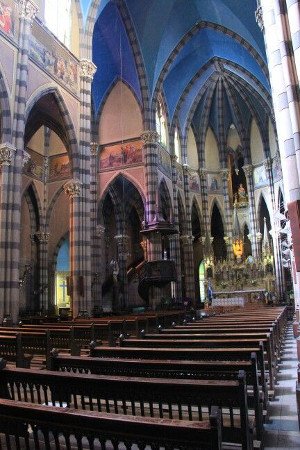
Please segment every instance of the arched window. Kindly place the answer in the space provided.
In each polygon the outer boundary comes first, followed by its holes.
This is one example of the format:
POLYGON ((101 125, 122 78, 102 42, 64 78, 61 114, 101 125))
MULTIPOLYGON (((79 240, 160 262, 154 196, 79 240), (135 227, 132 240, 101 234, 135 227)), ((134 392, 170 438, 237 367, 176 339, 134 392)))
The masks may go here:
POLYGON ((181 162, 181 148, 179 136, 178 130, 176 127, 174 135, 174 147, 175 155, 177 156, 178 160, 178 162, 181 162))
POLYGON ((72 23, 71 14, 71 0, 45 0, 45 24, 56 37, 65 45, 69 48, 70 47, 71 29, 71 21, 72 23))
POLYGON ((166 119, 165 114, 162 105, 160 101, 159 100, 157 104, 156 115, 156 130, 159 136, 159 140, 161 144, 166 145, 167 143, 167 138, 166 119))

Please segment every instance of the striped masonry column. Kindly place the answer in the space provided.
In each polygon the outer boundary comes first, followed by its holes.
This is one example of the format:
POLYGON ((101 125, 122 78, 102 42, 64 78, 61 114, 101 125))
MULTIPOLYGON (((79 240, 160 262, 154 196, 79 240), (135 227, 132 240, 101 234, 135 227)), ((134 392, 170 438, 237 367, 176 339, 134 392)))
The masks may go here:
POLYGON ((128 288, 127 265, 127 259, 129 255, 128 250, 129 252, 129 236, 122 234, 115 236, 115 240, 117 245, 117 257, 119 268, 119 293, 118 306, 117 310, 124 310, 128 304, 128 288))
POLYGON ((48 245, 50 233, 46 232, 40 230, 40 231, 35 232, 35 236, 38 242, 39 262, 39 288, 40 308, 43 313, 47 312, 48 304, 48 245))
POLYGON ((171 155, 172 178, 173 196, 173 214, 174 222, 177 232, 176 234, 169 236, 170 248, 170 258, 175 261, 177 279, 175 284, 176 300, 181 302, 182 296, 181 259, 180 251, 179 228, 178 205, 178 196, 177 181, 178 177, 176 165, 177 163, 177 155, 171 155))
POLYGON ((40 219, 40 228, 34 235, 38 244, 37 251, 38 251, 39 271, 39 306, 41 311, 45 313, 48 309, 49 293, 49 279, 48 256, 49 225, 46 220, 48 205, 48 191, 49 169, 49 150, 51 130, 45 126, 44 135, 44 150, 43 173, 43 194, 42 213, 40 219))
POLYGON ((295 61, 293 47, 291 44, 291 37, 290 26, 285 2, 281 0, 276 0, 274 3, 275 20, 277 28, 277 35, 279 42, 279 47, 281 58, 281 62, 283 70, 283 80, 285 84, 286 94, 286 98, 284 99, 289 109, 291 131, 295 148, 298 173, 300 173, 300 128, 299 91, 299 78, 296 71, 295 61))
MULTIPOLYGON (((272 95, 278 138, 278 142, 281 158, 282 170, 286 196, 286 202, 297 200, 300 198, 300 193, 299 172, 296 155, 296 147, 292 127, 292 121, 297 120, 298 114, 291 118, 288 99, 292 92, 288 93, 285 81, 284 72, 289 70, 286 64, 289 58, 285 55, 281 55, 281 51, 285 49, 285 43, 279 36, 283 36, 282 23, 276 16, 278 14, 275 10, 276 5, 278 8, 278 0, 271 2, 268 0, 261 0, 261 5, 257 10, 256 15, 258 23, 264 31, 264 37, 268 62, 272 95), (286 59, 282 65, 282 56, 286 59)), ((295 99, 293 94, 290 99, 295 99)))
MULTIPOLYGON (((191 216, 190 194, 189 181, 189 171, 188 167, 185 163, 183 166, 183 172, 184 192, 185 198, 186 220, 186 235, 180 237, 183 245, 184 259, 184 278, 186 297, 190 298, 195 305, 195 291, 194 268, 193 241, 192 231, 191 216)), ((182 148, 183 154, 187 153, 182 148)))
POLYGON ((78 224, 80 217, 78 217, 78 211, 80 211, 80 204, 82 203, 81 194, 82 182, 76 179, 72 179, 65 183, 63 187, 66 194, 70 200, 70 286, 71 308, 72 316, 73 318, 77 317, 79 312, 82 308, 82 303, 81 299, 83 295, 83 281, 81 271, 81 255, 80 251, 81 235, 81 228, 78 224))
MULTIPOLYGON (((143 142, 144 168, 145 172, 146 190, 145 221, 145 227, 146 227, 157 220, 157 210, 158 204, 157 200, 158 190, 158 173, 157 169, 158 161, 158 133, 154 130, 147 130, 142 133, 141 138, 143 142)), ((147 250, 148 261, 159 260, 162 258, 161 238, 160 234, 153 230, 153 233, 146 234, 148 239, 147 250)))
POLYGON ((12 143, 16 150, 14 155, 14 159, 9 167, 9 178, 7 212, 7 221, 5 225, 8 229, 7 238, 4 244, 6 248, 5 263, 5 288, 4 292, 5 300, 9 306, 9 312, 12 317, 13 322, 17 322, 19 310, 19 280, 20 234, 22 170, 24 146, 25 115, 28 73, 28 57, 30 44, 31 26, 36 15, 38 8, 32 0, 19 0, 19 33, 14 102, 12 138, 12 143))
POLYGON ((254 258, 259 258, 261 253, 260 243, 261 239, 261 235, 258 229, 257 224, 257 220, 255 206, 254 190, 253 175, 253 166, 249 164, 242 167, 244 171, 246 179, 247 187, 248 198, 249 208, 249 214, 250 228, 248 236, 251 242, 252 254, 254 258))
MULTIPOLYGON (((264 166, 266 171, 267 178, 271 195, 271 202, 272 206, 271 217, 271 221, 273 234, 272 237, 273 247, 273 251, 275 258, 274 264, 276 277, 275 284, 276 282, 276 289, 278 293, 280 298, 283 298, 284 290, 284 284, 283 267, 281 261, 281 255, 279 238, 278 234, 274 232, 278 221, 274 218, 274 214, 277 210, 275 198, 274 186, 273 179, 272 166, 273 162, 271 158, 267 158, 264 162, 264 166)), ((278 223, 278 227, 280 226, 278 223)))
POLYGON ((228 184, 229 170, 226 168, 221 169, 221 174, 223 186, 224 206, 225 218, 226 234, 224 237, 227 249, 227 259, 232 261, 234 258, 232 245, 233 223, 233 216, 232 209, 230 203, 228 188, 228 184))
POLYGON ((11 313, 11 310, 9 300, 7 293, 10 289, 9 276, 9 260, 7 260, 7 246, 11 244, 11 239, 10 216, 11 212, 9 208, 9 199, 10 195, 9 191, 10 185, 10 179, 11 172, 10 167, 14 162, 16 150, 10 143, 5 143, 0 145, 0 165, 1 169, 0 174, 0 216, 1 220, 0 237, 0 317, 1 324, 4 316, 11 313))
POLYGON ((83 58, 80 62, 80 146, 79 157, 78 178, 81 184, 80 196, 74 204, 73 217, 74 225, 78 230, 75 236, 77 239, 73 242, 74 246, 73 251, 78 257, 75 256, 74 262, 78 264, 76 269, 79 279, 81 295, 79 297, 79 309, 87 311, 90 315, 92 312, 91 287, 91 193, 90 189, 91 175, 91 133, 90 129, 91 125, 91 85, 93 77, 96 71, 96 67, 92 61, 83 58))
POLYGON ((141 138, 143 142, 144 166, 145 170, 146 190, 146 196, 145 215, 146 223, 148 224, 152 222, 156 219, 157 209, 157 200, 158 178, 157 166, 158 164, 158 133, 154 130, 147 130, 142 133, 141 138))
POLYGON ((98 224, 94 232, 94 237, 92 243, 92 271, 93 275, 92 282, 92 305, 96 310, 103 307, 102 298, 102 284, 105 278, 105 228, 102 224, 98 224))
POLYGON ((101 225, 97 225, 97 181, 99 158, 98 159, 99 150, 99 146, 97 142, 90 142, 90 190, 91 214, 90 218, 91 234, 91 271, 92 275, 91 282, 91 310, 93 311, 95 307, 99 307, 102 303, 102 293, 100 287, 101 278, 99 268, 100 262, 99 258, 101 242, 99 241, 104 238, 101 232, 101 225))
POLYGON ((200 168, 199 170, 200 186, 202 205, 202 213, 203 221, 205 229, 203 230, 202 237, 206 238, 205 237, 207 233, 208 233, 210 237, 210 222, 209 217, 208 196, 208 191, 207 174, 207 170, 204 168, 200 168))
POLYGON ((290 36, 292 44, 296 69, 299 78, 300 70, 300 17, 299 0, 286 0, 287 12, 287 17, 289 25, 290 31, 290 36))

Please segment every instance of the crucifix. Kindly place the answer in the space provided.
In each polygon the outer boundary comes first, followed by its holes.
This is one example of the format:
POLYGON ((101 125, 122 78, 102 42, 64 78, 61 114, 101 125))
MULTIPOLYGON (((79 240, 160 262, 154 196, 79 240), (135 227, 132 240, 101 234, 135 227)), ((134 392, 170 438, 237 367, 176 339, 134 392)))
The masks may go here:
POLYGON ((62 293, 63 297, 62 302, 65 303, 66 297, 66 291, 67 285, 65 280, 64 280, 61 282, 63 283, 58 286, 62 288, 62 293))

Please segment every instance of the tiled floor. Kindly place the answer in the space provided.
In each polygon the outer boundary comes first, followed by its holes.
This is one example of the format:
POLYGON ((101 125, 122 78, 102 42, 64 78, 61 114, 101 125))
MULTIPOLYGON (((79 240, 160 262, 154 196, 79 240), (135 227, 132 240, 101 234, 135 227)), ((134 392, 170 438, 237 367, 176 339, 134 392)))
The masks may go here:
POLYGON ((293 336, 292 325, 289 323, 286 334, 286 338, 282 348, 282 355, 277 378, 277 384, 275 392, 276 396, 275 400, 270 402, 270 420, 265 426, 265 431, 264 450, 281 450, 296 449, 300 450, 300 436, 297 413, 295 387, 297 375, 297 368, 298 362, 296 348, 296 341, 293 336))

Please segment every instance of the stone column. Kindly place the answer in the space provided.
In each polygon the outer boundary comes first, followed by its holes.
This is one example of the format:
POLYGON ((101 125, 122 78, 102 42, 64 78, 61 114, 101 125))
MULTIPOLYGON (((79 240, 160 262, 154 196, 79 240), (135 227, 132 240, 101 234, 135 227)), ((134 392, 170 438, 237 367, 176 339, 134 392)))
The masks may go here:
POLYGON ((185 194, 186 221, 186 230, 187 234, 185 236, 181 236, 184 252, 184 276, 185 288, 186 296, 191 299, 194 304, 195 302, 195 290, 194 267, 193 242, 192 234, 191 213, 190 197, 189 178, 189 173, 188 166, 184 164, 183 167, 184 195, 185 194))
POLYGON ((11 176, 10 166, 13 165, 16 153, 16 148, 9 143, 5 143, 0 145, 0 198, 0 217, 1 221, 0 234, 0 322, 2 322, 4 315, 13 315, 16 322, 18 311, 18 306, 15 302, 13 305, 10 301, 10 292, 11 288, 16 288, 11 279, 11 271, 10 267, 11 259, 11 252, 8 252, 7 245, 12 245, 12 232, 11 211, 9 210, 10 192, 10 174, 11 176))
POLYGON ((249 238, 251 242, 252 252, 253 257, 255 258, 259 257, 260 253, 260 248, 258 244, 257 235, 258 232, 255 205, 254 191, 253 174, 253 166, 249 164, 250 165, 244 165, 243 168, 245 174, 247 186, 248 198, 249 208, 250 230, 251 239, 249 238))
POLYGON ((129 255, 128 251, 129 247, 129 236, 121 234, 115 236, 115 240, 117 245, 117 253, 119 269, 119 277, 118 275, 119 281, 119 299, 117 299, 117 310, 124 310, 128 305, 128 290, 127 267, 127 259, 129 255))
POLYGON ((264 161, 264 165, 266 172, 268 182, 271 196, 272 212, 273 217, 271 223, 272 223, 273 231, 272 237, 274 258, 275 259, 274 264, 275 268, 276 280, 275 280, 277 291, 281 299, 283 296, 284 289, 284 285, 283 268, 281 258, 280 243, 278 234, 274 232, 275 228, 279 227, 278 221, 274 218, 274 214, 277 209, 275 199, 274 185, 273 181, 272 164, 272 158, 268 158, 264 161), (277 226, 275 225, 277 222, 277 226))
POLYGON ((205 229, 203 232, 204 236, 208 231, 210 236, 210 223, 209 218, 208 197, 208 191, 207 174, 207 170, 204 168, 199 169, 200 186, 202 205, 202 212, 204 225, 205 229))
POLYGON ((170 248, 170 259, 174 260, 176 267, 177 279, 175 284, 176 298, 177 301, 181 301, 182 297, 181 259, 180 252, 179 229, 178 201, 177 177, 178 178, 176 165, 177 159, 176 155, 171 155, 172 173, 173 197, 174 223, 178 233, 169 236, 170 248))
POLYGON ((91 201, 91 137, 90 129, 91 125, 91 83, 97 67, 91 61, 83 58, 80 62, 80 135, 79 148, 78 167, 76 171, 77 177, 80 182, 80 198, 76 197, 76 202, 73 202, 73 210, 71 219, 74 223, 73 225, 76 230, 74 234, 75 241, 73 242, 74 260, 74 271, 77 273, 80 296, 79 308, 86 311, 90 314, 92 313, 91 280, 91 215, 93 212, 93 205, 91 201))
POLYGON ((290 36, 294 55, 294 59, 297 73, 299 79, 300 69, 300 44, 299 40, 300 26, 300 17, 299 0, 287 0, 287 13, 290 31, 290 36))
POLYGON ((7 304, 4 309, 9 310, 14 322, 17 322, 19 307, 19 271, 20 247, 21 189, 21 178, 24 144, 25 116, 28 70, 28 59, 31 30, 31 26, 37 12, 37 6, 30 0, 19 0, 19 38, 16 71, 12 135, 12 144, 14 148, 13 157, 7 169, 8 182, 7 189, 7 199, 5 216, 6 224, 2 223, 2 227, 7 227, 8 231, 5 240, 2 245, 5 246, 4 267, 5 275, 3 295, 7 304))
POLYGON ((105 227, 99 224, 98 224, 95 229, 92 242, 93 242, 92 247, 92 304, 93 308, 102 308, 102 284, 105 278, 105 227))
POLYGON ((72 314, 73 318, 77 317, 80 310, 85 309, 83 298, 84 293, 83 286, 84 279, 81 270, 81 250, 82 246, 81 235, 82 230, 78 223, 80 221, 80 217, 78 217, 79 206, 81 201, 81 191, 82 185, 81 180, 73 179, 64 184, 64 190, 70 201, 70 273, 71 291, 70 293, 72 314))
POLYGON ((157 201, 158 179, 157 164, 158 166, 158 148, 157 146, 159 137, 158 133, 154 130, 147 130, 142 133, 141 138, 143 142, 143 148, 146 185, 146 196, 145 215, 146 223, 148 224, 152 222, 156 219, 157 211, 157 201))
POLYGON ((299 166, 297 161, 296 152, 299 146, 299 138, 294 134, 299 125, 299 112, 291 115, 290 108, 299 108, 299 104, 295 105, 295 94, 298 88, 289 82, 287 78, 290 76, 291 68, 289 65, 290 60, 287 51, 288 47, 287 43, 284 39, 284 32, 280 15, 279 1, 261 0, 261 5, 257 11, 257 20, 259 24, 264 32, 264 36, 269 69, 270 79, 278 139, 278 142, 281 158, 285 191, 287 197, 285 201, 289 202, 300 199, 299 166), (295 127, 294 131, 292 127, 293 122, 295 127))
POLYGON ((228 183, 229 171, 226 167, 221 170, 223 188, 224 204, 225 218, 226 234, 227 240, 225 240, 226 245, 227 249, 227 259, 232 261, 234 258, 233 251, 231 243, 232 238, 233 218, 232 209, 230 203, 228 188, 228 183))
POLYGON ((40 308, 43 313, 47 312, 48 306, 48 288, 49 284, 48 275, 48 245, 50 233, 40 230, 35 232, 35 236, 38 242, 38 250, 39 256, 38 254, 39 268, 39 294, 40 308))
POLYGON ((97 213, 97 189, 98 181, 97 177, 98 173, 98 162, 99 144, 96 142, 90 142, 90 190, 91 212, 91 273, 92 271, 91 288, 92 293, 91 300, 91 310, 93 311, 95 305, 99 307, 102 302, 101 290, 99 284, 100 280, 99 259, 99 254, 101 243, 101 238, 105 238, 101 231, 105 229, 101 225, 97 225, 98 220, 97 213))

